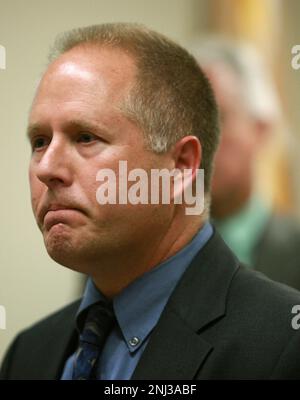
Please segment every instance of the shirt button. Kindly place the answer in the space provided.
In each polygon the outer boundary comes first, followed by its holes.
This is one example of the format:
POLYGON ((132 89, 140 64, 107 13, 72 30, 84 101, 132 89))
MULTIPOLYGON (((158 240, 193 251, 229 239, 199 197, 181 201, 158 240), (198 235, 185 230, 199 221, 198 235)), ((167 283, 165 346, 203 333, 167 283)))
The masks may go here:
POLYGON ((136 346, 140 341, 141 340, 137 337, 132 337, 134 338, 130 339, 129 344, 132 346, 136 346))

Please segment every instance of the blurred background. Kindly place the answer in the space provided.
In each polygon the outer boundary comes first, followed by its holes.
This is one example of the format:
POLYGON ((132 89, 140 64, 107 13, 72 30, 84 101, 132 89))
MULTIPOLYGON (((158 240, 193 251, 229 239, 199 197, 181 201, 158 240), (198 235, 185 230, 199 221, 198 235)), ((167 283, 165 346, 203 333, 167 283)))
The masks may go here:
POLYGON ((30 154, 29 146, 25 138, 25 132, 28 112, 37 82, 45 67, 49 47, 58 33, 75 27, 106 22, 138 22, 167 35, 185 46, 210 34, 250 41, 260 54, 272 76, 280 104, 281 113, 272 137, 258 155, 255 167, 255 185, 261 196, 271 202, 273 208, 280 213, 291 213, 296 221, 300 215, 300 171, 298 167, 300 128, 300 71, 292 68, 292 47, 300 43, 300 1, 294 0, 98 0, 0 0, 0 44, 6 49, 6 69, 0 69, 0 129, 1 135, 0 158, 1 199, 0 216, 1 225, 0 238, 0 306, 4 306, 6 311, 6 329, 0 324, 0 361, 8 344, 19 330, 79 296, 82 288, 83 277, 58 265, 48 257, 31 211, 27 171, 30 154))

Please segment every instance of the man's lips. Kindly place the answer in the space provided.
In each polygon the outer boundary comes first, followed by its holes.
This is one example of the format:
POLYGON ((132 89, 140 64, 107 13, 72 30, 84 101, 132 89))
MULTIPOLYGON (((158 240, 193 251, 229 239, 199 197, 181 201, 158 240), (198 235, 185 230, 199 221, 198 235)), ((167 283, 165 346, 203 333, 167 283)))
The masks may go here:
POLYGON ((73 206, 69 205, 59 204, 54 204, 43 208, 40 214, 40 219, 41 225, 43 225, 47 230, 51 228, 54 224, 61 223, 69 223, 76 218, 76 214, 82 213, 82 210, 73 206))
POLYGON ((72 208, 59 208, 61 209, 52 210, 48 210, 48 211, 45 215, 43 223, 45 229, 48 230, 54 225, 58 224, 59 223, 71 224, 75 222, 78 213, 80 213, 80 210, 72 208))

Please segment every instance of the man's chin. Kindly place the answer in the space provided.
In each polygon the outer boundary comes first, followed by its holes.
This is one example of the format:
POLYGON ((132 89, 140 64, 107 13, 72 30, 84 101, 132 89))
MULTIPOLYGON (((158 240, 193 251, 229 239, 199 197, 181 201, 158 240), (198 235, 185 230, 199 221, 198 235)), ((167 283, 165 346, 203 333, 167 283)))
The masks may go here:
POLYGON ((78 244, 75 243, 75 241, 70 232, 67 230, 62 229, 53 227, 49 231, 44 233, 44 241, 46 249, 49 255, 53 260, 62 265, 73 269, 72 264, 73 266, 77 257, 78 259, 78 253, 80 250, 78 244))

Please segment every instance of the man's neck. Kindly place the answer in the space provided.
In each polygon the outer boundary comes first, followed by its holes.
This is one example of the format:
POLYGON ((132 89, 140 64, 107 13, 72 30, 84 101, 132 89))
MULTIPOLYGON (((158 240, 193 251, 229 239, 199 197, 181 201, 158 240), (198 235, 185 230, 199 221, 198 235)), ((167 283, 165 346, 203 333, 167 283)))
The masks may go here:
POLYGON ((188 244, 202 227, 205 223, 201 218, 190 217, 187 223, 183 224, 184 221, 174 220, 165 233, 157 238, 146 238, 146 242, 137 244, 135 249, 128 249, 126 253, 120 254, 116 254, 108 259, 101 259, 101 267, 95 269, 91 276, 97 288, 108 298, 113 298, 129 285, 132 282, 169 258, 175 254, 188 244))

